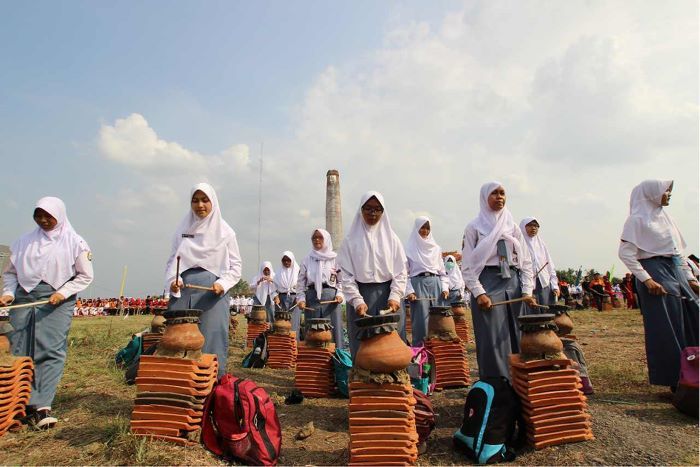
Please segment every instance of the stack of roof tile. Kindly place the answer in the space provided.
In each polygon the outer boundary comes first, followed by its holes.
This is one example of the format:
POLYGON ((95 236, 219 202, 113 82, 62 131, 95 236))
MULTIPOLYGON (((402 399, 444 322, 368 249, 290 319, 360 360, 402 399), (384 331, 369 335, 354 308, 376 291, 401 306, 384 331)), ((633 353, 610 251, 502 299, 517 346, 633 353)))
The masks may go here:
POLYGON ((298 352, 297 348, 296 333, 292 331, 288 335, 274 334, 267 335, 268 351, 268 359, 265 366, 275 369, 286 369, 295 367, 298 352))
POLYGON ((468 331, 468 324, 466 318, 463 316, 455 316, 454 319, 456 332, 460 339, 465 343, 470 342, 468 331))
POLYGON ((317 398, 329 397, 333 391, 335 384, 332 356, 335 350, 335 344, 330 344, 326 347, 318 347, 310 346, 305 343, 299 343, 295 373, 295 387, 302 392, 305 397, 319 397, 317 398))
POLYGON ((349 384, 350 395, 349 412, 350 442, 350 465, 410 465, 416 462, 418 455, 418 438, 414 409, 416 403, 411 386, 398 384, 377 384, 354 381, 349 384))
POLYGON ((142 334, 142 347, 144 350, 154 345, 157 345, 163 335, 162 333, 155 333, 150 332, 142 334))
POLYGON ((441 390, 447 388, 467 387, 470 383, 469 370, 467 360, 467 354, 462 340, 458 338, 451 341, 447 341, 436 338, 425 340, 425 348, 434 355, 435 360, 436 382, 436 389, 441 390))
POLYGON ((578 371, 573 368, 573 361, 568 359, 523 361, 519 355, 511 355, 510 360, 512 384, 522 403, 523 415, 526 421, 528 442, 537 450, 549 446, 594 439, 591 427, 590 416, 587 412, 587 399, 582 393, 578 371))
POLYGON ((17 428, 21 425, 20 419, 26 415, 25 410, 31 394, 31 383, 33 379, 34 367, 32 359, 28 357, 7 358, 7 365, 0 366, 0 436, 4 435, 7 431, 17 428))
POLYGON ((256 337, 265 332, 269 330, 271 326, 269 322, 257 322, 249 319, 247 326, 247 332, 246 347, 251 348, 256 337))
POLYGON ((199 438, 204 400, 211 391, 216 380, 218 368, 216 356, 212 354, 203 354, 201 359, 197 361, 188 359, 142 355, 136 379, 137 395, 131 417, 131 430, 133 434, 166 440, 186 445, 196 444, 199 438))

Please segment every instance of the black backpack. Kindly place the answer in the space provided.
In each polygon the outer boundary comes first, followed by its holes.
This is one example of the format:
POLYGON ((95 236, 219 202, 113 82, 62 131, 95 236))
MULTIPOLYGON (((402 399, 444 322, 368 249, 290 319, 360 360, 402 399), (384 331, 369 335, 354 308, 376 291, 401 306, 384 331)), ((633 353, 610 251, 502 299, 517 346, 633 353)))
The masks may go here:
POLYGON ((524 424, 521 418, 519 398, 506 378, 499 378, 487 378, 476 382, 470 390, 467 396, 464 409, 464 419, 461 427, 453 436, 453 442, 456 448, 465 453, 467 457, 479 464, 495 463, 514 460, 516 456, 513 448, 522 440, 524 433, 524 424))
POLYGON ((268 357, 268 349, 266 333, 261 333, 254 339, 251 352, 245 356, 242 362, 242 366, 245 368, 264 368, 268 357))

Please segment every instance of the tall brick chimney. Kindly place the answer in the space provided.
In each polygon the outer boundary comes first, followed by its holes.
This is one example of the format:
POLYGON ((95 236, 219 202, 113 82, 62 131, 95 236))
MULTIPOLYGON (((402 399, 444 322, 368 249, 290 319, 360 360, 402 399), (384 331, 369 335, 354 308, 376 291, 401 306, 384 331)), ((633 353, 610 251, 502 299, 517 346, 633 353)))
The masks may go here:
POLYGON ((332 169, 327 172, 326 189, 326 229, 331 235, 334 248, 337 251, 340 247, 343 237, 340 186, 338 170, 332 169))

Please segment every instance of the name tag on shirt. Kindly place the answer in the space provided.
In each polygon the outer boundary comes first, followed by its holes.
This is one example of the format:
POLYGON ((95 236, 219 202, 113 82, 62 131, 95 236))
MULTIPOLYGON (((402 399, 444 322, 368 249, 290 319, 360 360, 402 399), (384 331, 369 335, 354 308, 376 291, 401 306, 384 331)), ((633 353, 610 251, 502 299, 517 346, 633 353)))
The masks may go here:
POLYGON ((182 236, 182 238, 193 238, 196 236, 193 234, 187 234, 183 233, 182 236))

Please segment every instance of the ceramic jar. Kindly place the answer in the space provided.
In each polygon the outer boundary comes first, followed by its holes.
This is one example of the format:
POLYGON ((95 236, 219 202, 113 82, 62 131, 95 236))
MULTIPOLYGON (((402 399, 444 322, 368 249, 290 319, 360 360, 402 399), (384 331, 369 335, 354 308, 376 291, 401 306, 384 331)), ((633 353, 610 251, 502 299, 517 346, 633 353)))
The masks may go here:
POLYGON ((455 323, 454 321, 453 314, 450 307, 442 306, 432 306, 430 308, 428 322, 428 336, 447 336, 456 337, 455 323))
POLYGON ((413 355, 411 349, 403 342, 397 332, 397 325, 401 315, 394 313, 384 315, 363 317, 355 320, 358 330, 358 337, 361 341, 355 359, 355 366, 376 373, 390 373, 408 368, 413 355))
POLYGON ((462 301, 457 301, 459 302, 455 302, 451 303, 451 310, 455 318, 456 321, 458 317, 462 318, 466 315, 467 309, 466 303, 462 301))
POLYGON ((522 333, 520 345, 521 353, 526 354, 557 354, 563 351, 563 345, 560 338, 556 334, 557 328, 553 321, 555 314, 539 314, 527 315, 518 317, 522 333))
POLYGON ((285 311, 275 312, 275 320, 273 324, 274 333, 280 335, 287 335, 290 333, 292 325, 291 324, 291 313, 285 311))
POLYGON ((549 305, 549 311, 555 315, 554 322, 558 329, 557 334, 560 336, 571 334, 573 330, 574 325, 572 319, 568 313, 569 307, 565 305, 549 305))
POLYGON ((165 331, 158 344, 159 348, 177 352, 198 351, 204 346, 205 339, 199 329, 199 320, 202 310, 194 309, 186 309, 184 310, 171 310, 165 311, 163 315, 166 321, 166 326, 165 331))
POLYGON ((162 334, 165 330, 165 326, 166 320, 162 313, 157 313, 153 318, 150 324, 150 333, 160 333, 162 334))
POLYGON ((0 317, 0 354, 6 353, 10 353, 10 347, 9 334, 14 330, 9 322, 9 316, 0 317))
POLYGON ((250 316, 251 320, 257 323, 263 323, 267 321, 267 312, 266 308, 262 305, 253 305, 252 311, 250 316))
POLYGON ((333 328, 328 318, 314 318, 306 320, 305 326, 305 343, 312 346, 325 347, 332 339, 331 329, 333 328))

